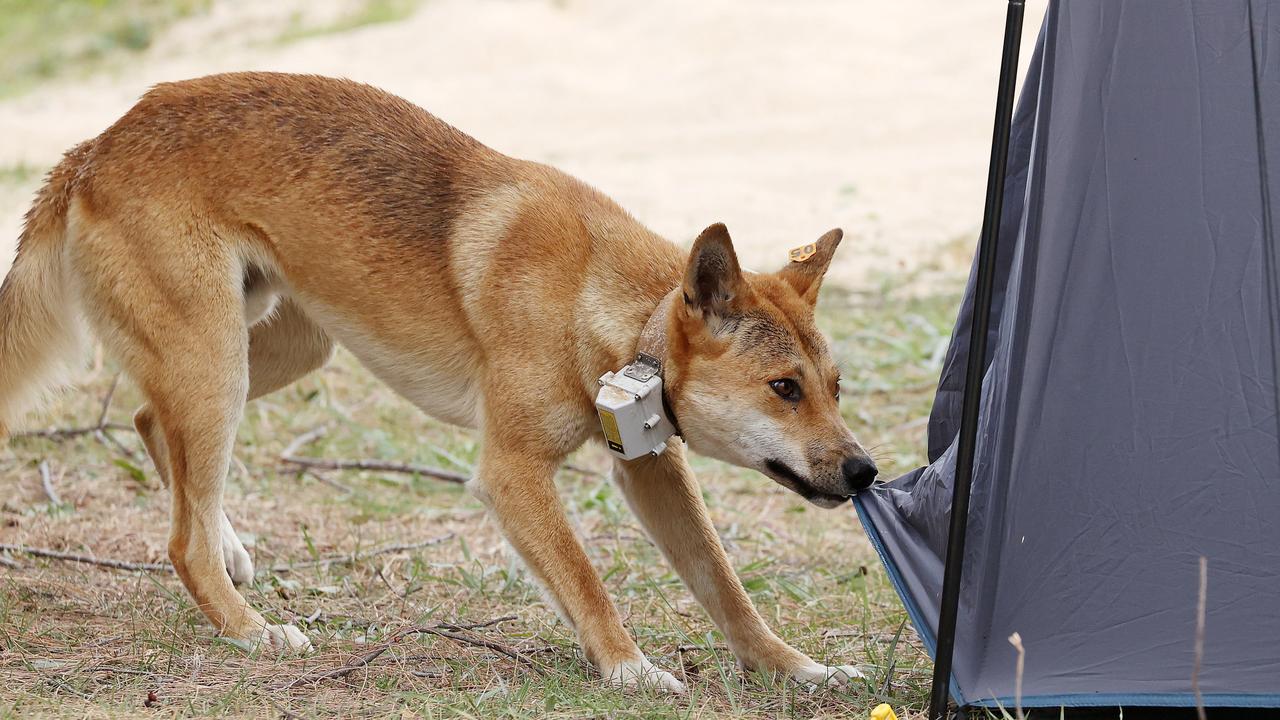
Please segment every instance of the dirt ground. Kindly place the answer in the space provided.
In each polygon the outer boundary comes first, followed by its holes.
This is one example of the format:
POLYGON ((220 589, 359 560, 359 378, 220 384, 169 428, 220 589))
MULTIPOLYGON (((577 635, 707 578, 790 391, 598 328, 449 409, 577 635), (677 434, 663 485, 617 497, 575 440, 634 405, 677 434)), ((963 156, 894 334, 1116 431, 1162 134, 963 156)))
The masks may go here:
MULTIPOLYGON (((779 3, 764 0, 507 2, 464 0, 429 0, 407 19, 283 43, 274 40, 300 6, 313 15, 342 11, 336 0, 312 4, 219 0, 209 13, 190 18, 164 35, 146 55, 109 74, 51 83, 0 103, 0 164, 47 168, 69 147, 102 131, 154 83, 231 70, 263 69, 347 76, 401 94, 505 153, 554 164, 602 188, 658 232, 685 243, 711 222, 726 221, 748 267, 763 269, 780 262, 786 249, 841 225, 850 241, 834 273, 849 282, 919 264, 959 238, 971 238, 979 225, 1005 4, 996 0, 850 1, 779 3)), ((6 267, 35 178, 0 188, 0 268, 6 267)), ((1028 9, 1024 63, 1043 12, 1044 0, 1034 0, 1028 9)))

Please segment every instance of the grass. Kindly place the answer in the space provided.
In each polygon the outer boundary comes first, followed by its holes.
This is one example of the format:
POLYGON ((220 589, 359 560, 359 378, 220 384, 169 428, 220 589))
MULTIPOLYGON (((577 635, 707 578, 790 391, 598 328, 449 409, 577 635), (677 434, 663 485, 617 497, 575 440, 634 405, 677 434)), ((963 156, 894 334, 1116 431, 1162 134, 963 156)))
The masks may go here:
POLYGON ((277 38, 277 42, 285 44, 319 36, 346 32, 367 26, 395 22, 410 17, 416 10, 423 0, 357 0, 352 7, 336 18, 318 23, 308 21, 303 12, 297 12, 293 14, 288 25, 277 38))
MULTIPOLYGON (((300 474, 277 459, 292 438, 323 424, 330 432, 300 452, 319 457, 377 457, 468 472, 476 458, 476 437, 422 416, 343 354, 325 370, 250 405, 241 428, 226 504, 254 559, 259 574, 246 596, 269 617, 301 625, 319 649, 305 659, 252 656, 217 638, 172 574, 127 572, 10 554, 0 585, 0 717, 135 717, 151 702, 159 716, 626 717, 825 717, 863 715, 879 702, 890 702, 904 718, 923 714, 931 665, 850 509, 821 511, 754 473, 695 458, 712 515, 752 597, 777 633, 815 658, 832 663, 854 662, 869 668, 869 681, 846 690, 810 691, 772 678, 742 676, 714 627, 645 538, 607 477, 566 470, 560 479, 565 505, 629 627, 648 657, 688 681, 688 697, 610 690, 592 674, 568 632, 511 557, 480 505, 458 486, 423 477, 371 472, 300 474), (490 650, 430 635, 405 638, 368 666, 341 678, 280 690, 289 680, 339 666, 410 625, 477 622, 507 616, 515 618, 473 633, 530 655, 533 668, 490 650), (272 572, 273 566, 448 535, 440 544, 361 560, 272 572)), ((164 562, 168 500, 132 432, 115 431, 123 450, 88 434, 65 441, 19 437, 0 457, 0 486, 10 488, 0 506, 0 541, 134 561, 164 562), (47 460, 59 505, 43 493, 37 465, 47 460)), ((958 294, 907 297, 888 279, 875 292, 826 291, 819 320, 845 366, 844 412, 861 437, 876 446, 886 478, 922 462, 922 428, 958 294)), ((99 367, 39 421, 62 427, 93 425, 113 376, 110 367, 99 367)), ((106 420, 126 424, 140 397, 122 382, 106 420)), ((607 468, 605 453, 590 447, 573 459, 584 468, 607 468)))
POLYGON ((97 71, 150 48, 158 34, 175 21, 207 7, 209 0, 0 0, 0 97, 16 95, 44 82, 58 78, 97 71))
POLYGON ((17 186, 23 186, 33 182, 45 173, 46 169, 24 162, 19 162, 14 164, 0 165, 0 186, 12 185, 17 186))

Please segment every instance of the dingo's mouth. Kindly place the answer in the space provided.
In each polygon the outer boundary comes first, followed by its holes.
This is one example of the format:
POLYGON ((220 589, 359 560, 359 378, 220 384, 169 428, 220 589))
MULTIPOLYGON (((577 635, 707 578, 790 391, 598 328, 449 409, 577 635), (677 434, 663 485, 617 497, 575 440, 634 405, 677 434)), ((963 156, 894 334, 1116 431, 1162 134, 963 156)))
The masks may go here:
POLYGON ((777 483, 795 492, 814 505, 825 508, 835 508, 849 499, 848 495, 831 494, 818 490, 787 465, 779 461, 770 459, 766 460, 763 472, 777 483))

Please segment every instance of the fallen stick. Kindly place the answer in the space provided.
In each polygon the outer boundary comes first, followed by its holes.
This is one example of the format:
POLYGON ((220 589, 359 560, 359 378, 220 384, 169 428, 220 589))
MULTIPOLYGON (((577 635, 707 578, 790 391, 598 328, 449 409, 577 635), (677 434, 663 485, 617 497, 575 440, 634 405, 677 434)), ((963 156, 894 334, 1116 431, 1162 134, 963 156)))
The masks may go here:
POLYGON ((75 438, 85 435, 92 435, 100 444, 113 446, 132 461, 138 461, 139 457, 135 451, 127 447, 112 435, 112 431, 118 431, 136 433, 136 429, 131 425, 107 422, 108 413, 121 376, 117 373, 102 401, 96 423, 91 426, 79 426, 67 428, 51 428, 16 433, 11 436, 16 439, 27 438, 43 438, 57 441, 75 438))
POLYGON ((69 439, 85 435, 106 431, 137 432, 131 425, 116 423, 105 423, 101 425, 63 428, 54 427, 38 430, 30 430, 13 433, 11 437, 15 439, 34 438, 41 438, 55 440, 69 439))
POLYGON ((354 488, 329 477, 322 470, 313 468, 300 467, 297 474, 300 479, 303 476, 309 476, 320 482, 336 489, 346 495, 352 495, 356 493, 354 488))
POLYGON ((25 431, 11 434, 13 438, 30 438, 34 437, 58 440, 74 438, 83 435, 115 430, 129 432, 136 432, 135 428, 131 425, 107 422, 107 416, 119 382, 119 373, 113 379, 112 383, 100 404, 100 410, 95 424, 88 426, 78 426, 66 428, 51 427, 46 429, 25 431))
POLYGON ((112 383, 108 390, 101 403, 100 412, 96 423, 97 427, 102 428, 106 427, 106 421, 109 410, 120 379, 119 372, 113 378, 112 383))
POLYGON ((377 556, 438 545, 455 537, 454 533, 450 532, 438 537, 416 543, 387 545, 362 553, 335 555, 294 563, 277 565, 270 568, 270 572, 287 572, 301 568, 325 566, 342 562, 359 562, 377 556))
POLYGON ((52 483, 51 474, 47 460, 42 460, 39 466, 39 470, 43 491, 52 504, 60 506, 62 501, 52 483))
POLYGON ((473 623, 464 624, 438 623, 439 627, 449 630, 454 630, 458 631, 482 629, 496 625, 501 623, 518 619, 516 615, 507 615, 489 620, 473 623))
POLYGON ((687 644, 677 645, 676 649, 678 654, 688 653, 702 651, 714 652, 719 651, 726 651, 729 649, 727 645, 714 644, 710 646, 687 644))
POLYGON ((300 435, 293 439, 280 454, 280 458, 287 462, 289 458, 295 457, 299 450, 326 435, 328 430, 327 425, 320 425, 307 432, 300 435))
POLYGON ((95 439, 104 444, 109 444, 114 446, 122 453, 131 460, 135 462, 139 460, 138 454, 133 450, 127 447, 122 443, 105 427, 94 433, 95 439))
POLYGON ((596 477, 603 477, 609 474, 607 472, 603 472, 584 466, 572 463, 566 463, 562 465, 562 469, 587 476, 596 477))
POLYGON ((327 425, 322 425, 294 438, 280 454, 280 460, 285 463, 299 466, 303 468, 326 470, 356 470, 403 473, 430 477, 458 484, 463 484, 470 480, 468 476, 439 468, 401 463, 367 459, 328 459, 303 457, 296 455, 302 448, 314 442, 325 435, 328 430, 327 425))
MULTIPOLYGON (((328 428, 327 424, 322 424, 305 433, 298 436, 289 443, 279 456, 282 462, 289 462, 304 447, 312 443, 327 434, 328 428)), ((356 493, 354 488, 326 476, 317 469, 301 466, 296 469, 296 476, 299 480, 305 475, 309 475, 318 481, 331 486, 348 495, 356 493)))
MULTIPOLYGON (((173 572, 173 567, 168 563, 140 563, 65 552, 44 548, 7 544, 0 544, 0 552, 18 553, 38 557, 130 571, 164 572, 169 573, 173 572)), ((379 555, 426 547, 442 543, 454 537, 453 532, 418 543, 388 545, 363 553, 337 555, 286 565, 278 565, 271 568, 270 572, 284 572, 307 567, 322 566, 342 562, 359 562, 379 555)), ((5 563, 17 568, 16 563, 4 558, 0 558, 5 563)))
POLYGON ((131 571, 173 572, 172 566, 167 563, 139 563, 64 552, 43 548, 6 544, 0 544, 0 551, 14 553, 19 553, 32 556, 131 571))
POLYGON ((498 618, 478 623, 468 624, 438 623, 433 626, 414 626, 397 632, 392 638, 373 650, 350 661, 341 666, 316 674, 299 676, 278 689, 287 690, 300 685, 309 685, 327 680, 343 678, 358 670, 366 667, 400 641, 407 637, 422 634, 431 634, 450 639, 463 644, 486 648, 526 664, 539 673, 543 671, 532 658, 522 652, 484 638, 462 635, 451 630, 467 631, 488 627, 502 622, 516 619, 516 615, 498 618))
MULTIPOLYGON (((470 476, 436 467, 369 459, 329 459, 304 457, 297 454, 302 448, 327 435, 328 425, 321 425, 294 438, 278 456, 283 463, 297 465, 304 469, 325 470, 349 470, 390 472, 425 476, 463 485, 470 480, 470 476)), ((562 469, 588 476, 602 477, 607 474, 587 467, 565 462, 562 469)), ((467 464, 441 448, 431 446, 432 451, 459 465, 467 464)), ((354 492, 351 488, 315 474, 317 478, 346 492, 354 492)))
POLYGON ((313 469, 370 471, 408 474, 429 477, 456 484, 465 484, 471 478, 462 474, 434 467, 367 459, 323 459, 289 456, 281 456, 283 462, 313 469))

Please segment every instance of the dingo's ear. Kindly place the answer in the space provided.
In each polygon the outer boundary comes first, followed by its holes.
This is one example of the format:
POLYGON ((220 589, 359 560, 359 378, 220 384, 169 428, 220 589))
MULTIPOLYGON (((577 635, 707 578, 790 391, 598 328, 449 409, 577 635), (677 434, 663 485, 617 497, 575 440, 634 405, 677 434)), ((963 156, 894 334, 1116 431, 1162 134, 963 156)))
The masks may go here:
POLYGON ((683 295, 686 306, 700 311, 705 315, 724 316, 744 289, 745 283, 727 228, 721 223, 716 223, 705 229, 696 239, 691 251, 683 283, 683 295))
POLYGON ((843 236, 842 230, 838 228, 827 232, 814 243, 790 250, 790 262, 777 274, 788 282, 809 305, 816 305, 817 298, 822 279, 828 268, 834 253, 843 236))

